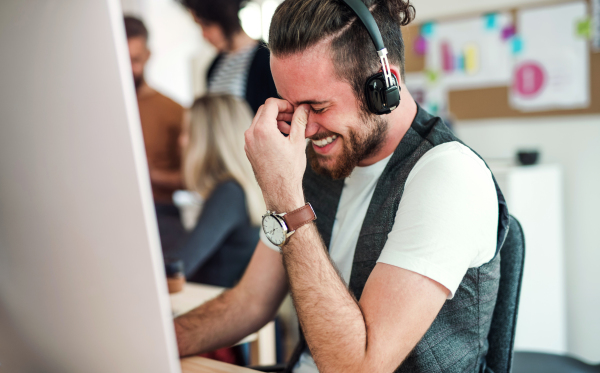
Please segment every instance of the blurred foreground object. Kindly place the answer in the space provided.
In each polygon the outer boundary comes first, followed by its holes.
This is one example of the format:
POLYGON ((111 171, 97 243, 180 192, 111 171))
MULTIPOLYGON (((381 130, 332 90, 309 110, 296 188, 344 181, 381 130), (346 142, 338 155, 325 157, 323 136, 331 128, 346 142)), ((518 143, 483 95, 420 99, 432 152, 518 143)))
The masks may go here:
POLYGON ((178 373, 180 369, 148 173, 122 16, 118 0, 61 1, 41 3, 36 0, 2 0, 0 4, 0 67, 0 124, 0 262, 0 372, 94 373, 121 372, 178 373))

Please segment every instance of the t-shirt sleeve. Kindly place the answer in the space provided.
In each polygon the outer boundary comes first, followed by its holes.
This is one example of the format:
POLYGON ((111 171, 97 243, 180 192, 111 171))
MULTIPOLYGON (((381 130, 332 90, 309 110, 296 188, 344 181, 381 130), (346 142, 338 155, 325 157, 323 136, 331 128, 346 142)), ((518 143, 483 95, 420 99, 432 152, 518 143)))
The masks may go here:
POLYGON ((460 143, 455 142, 438 146, 426 153, 417 163, 409 175, 392 230, 377 262, 389 264, 421 274, 439 283, 448 289, 450 293, 448 299, 453 297, 468 269, 479 266, 491 260, 495 256, 498 215, 498 202, 494 183, 490 171, 480 159, 469 149, 460 143))

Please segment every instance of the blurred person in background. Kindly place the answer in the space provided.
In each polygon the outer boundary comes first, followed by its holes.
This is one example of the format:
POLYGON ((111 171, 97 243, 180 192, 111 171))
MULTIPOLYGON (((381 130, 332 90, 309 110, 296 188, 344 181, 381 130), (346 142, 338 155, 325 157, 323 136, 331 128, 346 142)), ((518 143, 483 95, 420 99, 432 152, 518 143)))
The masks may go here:
POLYGON ((269 97, 277 97, 277 93, 270 69, 270 53, 264 42, 252 39, 242 28, 238 14, 247 1, 239 0, 181 0, 182 4, 190 10, 196 22, 201 26, 204 38, 217 49, 218 54, 209 67, 207 74, 207 92, 215 94, 230 94, 245 99, 255 113, 269 97))
POLYGON ((265 207, 262 194, 244 150, 244 132, 252 123, 252 112, 245 102, 230 95, 207 95, 197 99, 191 110, 190 120, 184 121, 184 129, 180 140, 183 151, 183 177, 187 188, 200 194, 205 201, 196 225, 187 238, 183 245, 168 255, 173 259, 181 259, 184 263, 186 277, 189 281, 224 287, 233 287, 242 276, 253 254, 259 239, 259 228, 265 207))
POLYGON ((179 211, 172 202, 172 196, 174 191, 182 188, 181 165, 181 157, 178 144, 184 113, 183 107, 156 91, 147 84, 144 78, 144 68, 150 56, 150 52, 147 45, 148 37, 147 29, 141 20, 127 15, 124 20, 133 73, 146 152, 153 195, 162 247, 167 252, 174 249, 185 232, 180 219, 179 211))

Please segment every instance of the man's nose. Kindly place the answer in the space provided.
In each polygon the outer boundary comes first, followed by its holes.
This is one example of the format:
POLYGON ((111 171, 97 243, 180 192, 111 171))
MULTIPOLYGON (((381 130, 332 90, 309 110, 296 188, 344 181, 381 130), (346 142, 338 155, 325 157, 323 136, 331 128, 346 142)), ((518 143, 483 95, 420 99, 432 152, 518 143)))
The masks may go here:
POLYGON ((306 128, 305 133, 305 137, 308 138, 314 135, 319 131, 320 125, 315 121, 314 120, 314 114, 310 111, 309 114, 306 128))

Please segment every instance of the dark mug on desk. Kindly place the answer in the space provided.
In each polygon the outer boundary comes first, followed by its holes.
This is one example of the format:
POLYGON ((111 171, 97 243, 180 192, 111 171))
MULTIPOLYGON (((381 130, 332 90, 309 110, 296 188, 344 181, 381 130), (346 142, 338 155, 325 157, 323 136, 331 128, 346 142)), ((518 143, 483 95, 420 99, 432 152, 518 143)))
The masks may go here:
POLYGON ((183 289, 185 282, 184 266, 183 261, 179 259, 164 258, 165 269, 167 280, 168 290, 170 294, 179 292, 183 289))

